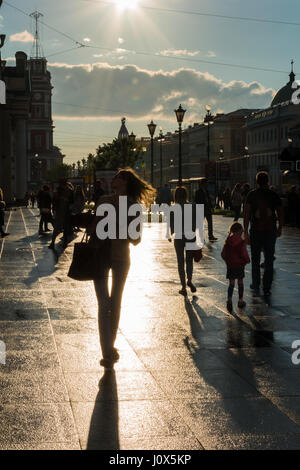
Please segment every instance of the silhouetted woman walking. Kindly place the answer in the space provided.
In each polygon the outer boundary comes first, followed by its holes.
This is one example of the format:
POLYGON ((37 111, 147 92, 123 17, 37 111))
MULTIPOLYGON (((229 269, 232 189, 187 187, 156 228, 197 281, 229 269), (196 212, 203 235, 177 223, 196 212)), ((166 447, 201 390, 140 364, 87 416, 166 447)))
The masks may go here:
MULTIPOLYGON (((177 230, 179 229, 174 222, 174 216, 171 212, 170 222, 171 234, 175 234, 174 243, 177 258, 178 270, 181 283, 182 287, 179 293, 184 296, 187 296, 186 286, 190 287, 192 293, 196 292, 196 288, 192 281, 193 269, 194 251, 186 249, 187 242, 191 243, 195 240, 187 240, 184 234, 184 225, 183 221, 184 207, 185 204, 188 204, 187 197, 187 193, 185 187, 177 187, 175 193, 175 204, 179 204, 182 209, 182 221, 180 229, 182 234, 181 238, 176 238, 177 230), (186 262, 186 273, 184 265, 186 262), (187 281, 185 280, 187 275, 187 281)), ((195 232, 195 215, 193 209, 192 231, 195 232)), ((196 205, 192 205, 194 210, 195 206, 196 205)))
MULTIPOLYGON (((116 338, 119 324, 122 296, 130 265, 130 258, 129 243, 138 244, 140 240, 140 236, 137 240, 130 239, 128 233, 126 239, 119 239, 118 229, 116 239, 110 239, 108 244, 97 238, 96 231, 96 226, 101 217, 95 217, 95 221, 88 230, 91 235, 91 243, 99 244, 100 248, 105 246, 105 252, 110 251, 109 262, 99 274, 99 278, 94 280, 94 284, 99 308, 99 313, 98 318, 100 341, 103 357, 99 364, 106 368, 112 368, 114 364, 119 358, 119 354, 114 345, 116 338), (110 270, 111 270, 112 280, 111 292, 109 293, 108 283, 110 270)), ((109 204, 113 205, 116 211, 116 226, 119 227, 119 196, 127 196, 128 209, 132 204, 139 203, 149 204, 154 195, 155 191, 149 184, 144 181, 131 169, 120 169, 110 184, 115 194, 101 196, 96 205, 98 207, 102 204, 109 204)), ((127 228, 130 221, 127 218, 127 228)))

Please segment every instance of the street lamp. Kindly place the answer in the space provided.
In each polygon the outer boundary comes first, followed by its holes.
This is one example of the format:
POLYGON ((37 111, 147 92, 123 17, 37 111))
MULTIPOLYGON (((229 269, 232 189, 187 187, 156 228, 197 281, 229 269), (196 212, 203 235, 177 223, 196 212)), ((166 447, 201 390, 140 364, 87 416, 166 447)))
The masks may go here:
POLYGON ((162 127, 160 127, 159 139, 158 140, 160 143, 160 188, 162 188, 162 142, 165 140, 164 137, 162 130, 162 127))
POLYGON ((41 172, 41 168, 42 162, 39 158, 39 154, 37 153, 34 155, 35 159, 36 167, 38 171, 38 180, 40 183, 42 178, 41 172))
POLYGON ((151 168, 151 176, 150 181, 151 179, 151 184, 153 187, 153 137, 155 132, 156 126, 152 119, 151 122, 147 125, 148 127, 151 139, 151 160, 150 164, 151 168))
POLYGON ((219 156, 217 161, 216 162, 216 196, 218 200, 218 204, 217 204, 220 208, 219 193, 219 188, 221 176, 220 171, 220 166, 221 162, 224 158, 224 150, 222 146, 220 146, 219 152, 219 156))
POLYGON ((204 125, 207 126, 208 131, 207 136, 207 159, 209 162, 210 158, 210 126, 214 124, 213 117, 210 111, 211 109, 212 108, 208 105, 205 106, 207 112, 204 118, 204 125))
POLYGON ((186 110, 184 110, 180 104, 178 109, 174 110, 177 120, 179 127, 179 144, 178 163, 178 185, 181 186, 182 184, 182 164, 181 145, 181 128, 184 117, 186 110))

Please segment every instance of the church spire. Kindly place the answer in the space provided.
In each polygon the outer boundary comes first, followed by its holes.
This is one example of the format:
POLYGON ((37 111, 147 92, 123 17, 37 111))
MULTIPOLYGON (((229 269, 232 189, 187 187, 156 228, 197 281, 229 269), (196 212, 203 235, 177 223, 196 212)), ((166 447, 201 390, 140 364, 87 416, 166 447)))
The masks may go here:
POLYGON ((290 83, 293 83, 295 80, 295 74, 293 70, 294 60, 291 60, 291 73, 289 75, 290 79, 290 83))
POLYGON ((119 140, 126 139, 129 137, 129 134, 125 124, 126 119, 124 116, 121 120, 121 124, 122 123, 118 134, 118 138, 119 140))

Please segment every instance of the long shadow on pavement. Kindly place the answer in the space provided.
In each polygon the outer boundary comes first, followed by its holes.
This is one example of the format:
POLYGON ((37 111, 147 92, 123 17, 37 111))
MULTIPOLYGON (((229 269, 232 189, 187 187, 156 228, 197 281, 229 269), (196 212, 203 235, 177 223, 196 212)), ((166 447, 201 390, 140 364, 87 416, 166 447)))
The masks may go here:
POLYGON ((114 370, 106 370, 99 383, 99 389, 92 415, 91 420, 87 445, 86 450, 118 450, 120 446, 119 441, 119 415, 118 398, 116 378, 114 370))

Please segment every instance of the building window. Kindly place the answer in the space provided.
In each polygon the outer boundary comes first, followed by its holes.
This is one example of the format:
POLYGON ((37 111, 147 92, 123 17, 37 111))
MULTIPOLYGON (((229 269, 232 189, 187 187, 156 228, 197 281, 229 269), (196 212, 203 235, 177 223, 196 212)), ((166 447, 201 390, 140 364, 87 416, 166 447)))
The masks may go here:
POLYGON ((276 141, 277 137, 277 128, 274 128, 274 138, 276 141))
POLYGON ((283 139, 283 127, 281 127, 280 130, 280 139, 283 139))
POLYGON ((34 139, 35 144, 35 148, 41 148, 42 146, 42 136, 40 135, 35 135, 35 141, 34 139))
POLYGON ((271 129, 270 132, 270 141, 273 141, 273 129, 271 129))

